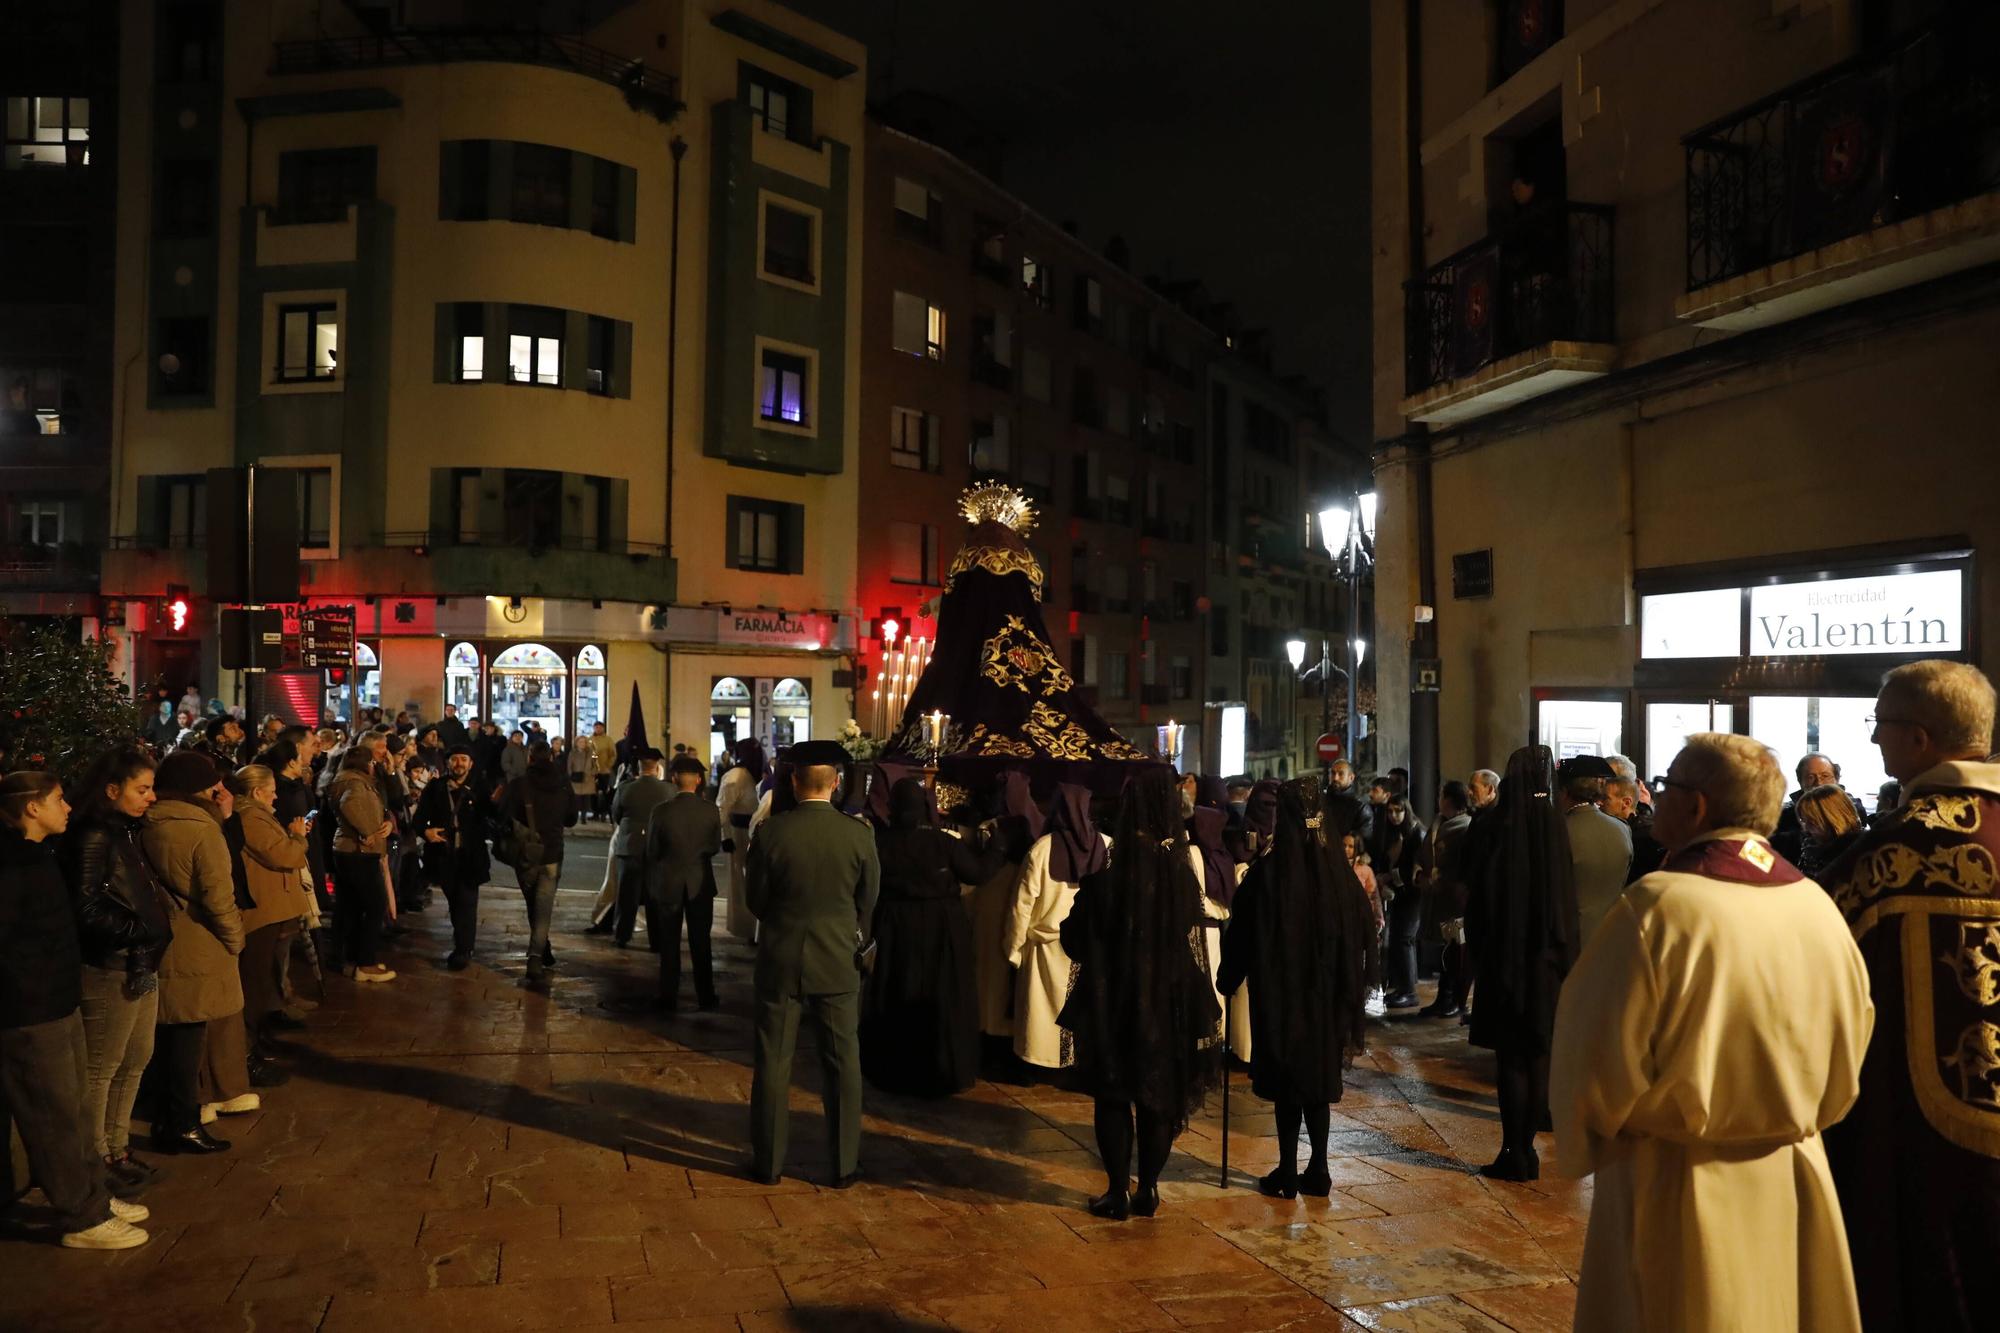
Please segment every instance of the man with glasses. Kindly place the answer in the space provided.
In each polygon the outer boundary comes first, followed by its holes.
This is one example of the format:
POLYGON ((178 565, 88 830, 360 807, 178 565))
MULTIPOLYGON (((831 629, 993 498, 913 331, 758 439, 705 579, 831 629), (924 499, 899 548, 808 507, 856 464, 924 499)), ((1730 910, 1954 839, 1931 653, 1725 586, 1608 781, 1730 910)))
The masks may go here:
POLYGON ((1901 785, 1903 801, 1822 875, 1866 959, 1880 1016, 1861 1071, 1859 1101, 1827 1144, 1853 1250, 1863 1324, 1871 1330, 1967 1330, 1994 1327, 1993 1263, 2000 1254, 2000 766, 1984 760, 1994 744, 1995 687, 1969 664, 1927 659, 1898 667, 1885 675, 1870 724, 1887 773, 1901 785))
POLYGON ((1551 1051, 1550 1102, 1561 1175, 1596 1175, 1574 1322, 1579 1330, 1860 1330, 1852 1273, 1822 1133, 1852 1105, 1873 1015, 1862 956, 1828 896, 1769 846, 1784 792, 1782 769, 1768 749, 1747 736, 1699 732, 1674 758, 1657 802, 1655 834, 1670 850, 1662 868, 1624 889, 1589 938, 1561 990, 1551 1051))

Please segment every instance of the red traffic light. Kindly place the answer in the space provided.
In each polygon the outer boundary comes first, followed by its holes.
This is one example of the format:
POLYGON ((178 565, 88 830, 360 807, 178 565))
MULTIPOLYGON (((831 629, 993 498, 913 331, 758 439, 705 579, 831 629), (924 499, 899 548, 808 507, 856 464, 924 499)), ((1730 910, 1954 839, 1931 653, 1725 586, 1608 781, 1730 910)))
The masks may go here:
POLYGON ((177 633, 186 631, 191 609, 189 601, 184 597, 177 597, 168 601, 165 610, 171 630, 177 633))
POLYGON ((347 681, 347 668, 327 668, 327 675, 329 686, 344 686, 347 681))

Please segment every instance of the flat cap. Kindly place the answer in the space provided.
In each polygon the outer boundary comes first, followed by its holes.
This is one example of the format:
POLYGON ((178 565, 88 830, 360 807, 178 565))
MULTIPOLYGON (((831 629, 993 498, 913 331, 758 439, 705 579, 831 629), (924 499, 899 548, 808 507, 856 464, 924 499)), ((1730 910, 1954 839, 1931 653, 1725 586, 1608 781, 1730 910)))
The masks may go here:
POLYGON ((796 766, 842 766, 851 762, 851 757, 846 749, 837 742, 829 740, 810 740, 794 744, 780 753, 780 758, 796 766))

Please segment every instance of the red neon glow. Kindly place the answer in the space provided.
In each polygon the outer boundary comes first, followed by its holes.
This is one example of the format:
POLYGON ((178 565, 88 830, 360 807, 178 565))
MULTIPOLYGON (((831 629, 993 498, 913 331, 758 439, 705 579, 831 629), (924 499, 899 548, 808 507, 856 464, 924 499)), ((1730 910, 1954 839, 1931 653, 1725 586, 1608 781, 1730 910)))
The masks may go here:
POLYGON ((893 619, 887 619, 882 622, 881 628, 885 644, 893 647, 901 628, 899 622, 893 619))
POLYGON ((190 607, 187 599, 177 598, 169 602, 167 609, 172 630, 176 632, 184 631, 188 622, 190 607))

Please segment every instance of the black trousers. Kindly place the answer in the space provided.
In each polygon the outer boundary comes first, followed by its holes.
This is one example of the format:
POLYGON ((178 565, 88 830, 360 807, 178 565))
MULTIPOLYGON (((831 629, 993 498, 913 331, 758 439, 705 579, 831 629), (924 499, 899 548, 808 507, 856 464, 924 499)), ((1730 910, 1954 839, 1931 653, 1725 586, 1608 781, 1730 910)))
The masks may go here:
POLYGON ((1330 1106, 1325 1103, 1306 1104, 1279 1102, 1274 1104, 1276 1125, 1279 1142, 1279 1168, 1288 1175, 1296 1172, 1296 1158, 1300 1127, 1303 1120, 1311 1148, 1310 1169, 1325 1170, 1327 1143, 1330 1124, 1330 1106))
POLYGON ((335 923, 344 965, 348 967, 375 966, 385 904, 382 858, 375 854, 335 852, 333 859, 335 882, 335 923))
POLYGON ((95 1226, 110 1216, 104 1166, 91 1139, 83 1111, 88 1057, 80 1013, 74 1010, 57 1021, 0 1029, 0 1090, 21 1138, 32 1175, 59 1216, 60 1231, 72 1234, 95 1226))
POLYGON ((454 868, 445 878, 441 886, 446 897, 453 933, 453 953, 468 956, 472 954, 475 945, 478 907, 481 886, 480 878, 464 874, 454 868))
POLYGON ((1390 993, 1415 992, 1418 976, 1416 939, 1421 919, 1421 894, 1414 886, 1397 888, 1389 909, 1387 922, 1389 939, 1385 960, 1386 985, 1390 993))
POLYGON ((1469 952, 1465 944, 1447 941, 1442 947, 1439 962, 1438 1002, 1447 1008, 1464 1006, 1470 991, 1469 965, 1469 952))
POLYGON ((1547 1114, 1549 1057, 1546 1053, 1535 1055, 1501 1049, 1497 1054, 1497 1097, 1501 1114, 1503 1150, 1533 1154, 1536 1131, 1547 1114))
POLYGON ((155 1132, 171 1135, 183 1133, 200 1127, 200 1076, 205 1053, 206 1022, 159 1024, 156 1028, 153 1062, 160 1067, 160 1110, 155 1122, 155 1132))
POLYGON ((654 916, 645 890, 647 877, 644 857, 620 856, 618 894, 614 910, 614 938, 620 943, 628 943, 635 932, 642 904, 646 905, 649 933, 654 923, 654 916))
POLYGON ((1139 1186, 1143 1190, 1153 1189, 1171 1151, 1173 1133, 1171 1125, 1144 1107, 1122 1102, 1097 1099, 1094 1106, 1094 1125, 1100 1153, 1112 1194, 1123 1194, 1128 1186, 1136 1126, 1139 1186))
POLYGON ((660 930, 656 939, 659 954, 660 996, 663 1002, 674 1003, 678 999, 681 968, 680 938, 683 917, 686 922, 695 991, 698 1002, 706 1004, 715 1000, 712 959, 712 932, 715 896, 703 895, 691 900, 660 904, 649 918, 649 932, 655 922, 660 930))

